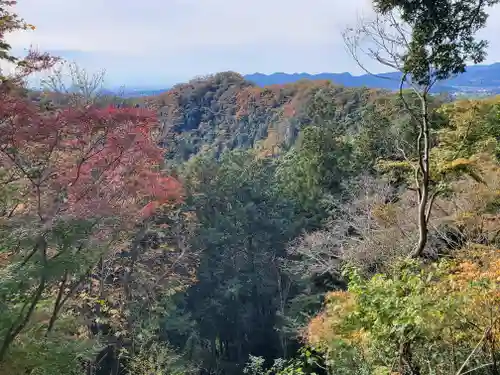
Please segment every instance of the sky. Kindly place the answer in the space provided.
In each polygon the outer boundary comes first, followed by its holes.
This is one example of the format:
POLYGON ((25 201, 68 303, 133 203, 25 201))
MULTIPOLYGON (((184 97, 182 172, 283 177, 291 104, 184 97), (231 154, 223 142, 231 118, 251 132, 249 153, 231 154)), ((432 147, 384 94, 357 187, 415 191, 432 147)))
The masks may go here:
MULTIPOLYGON (((305 72, 311 73, 340 72, 362 73, 345 49, 341 34, 345 27, 355 24, 359 16, 369 16, 371 0, 133 0, 19 0, 15 11, 30 23, 36 25, 36 30, 12 34, 8 38, 15 53, 31 46, 75 62, 90 72, 106 69, 106 86, 164 87, 202 75, 231 70, 242 73, 305 72)), ((491 9, 488 25, 479 35, 491 42, 486 63, 500 62, 500 7, 491 9)))

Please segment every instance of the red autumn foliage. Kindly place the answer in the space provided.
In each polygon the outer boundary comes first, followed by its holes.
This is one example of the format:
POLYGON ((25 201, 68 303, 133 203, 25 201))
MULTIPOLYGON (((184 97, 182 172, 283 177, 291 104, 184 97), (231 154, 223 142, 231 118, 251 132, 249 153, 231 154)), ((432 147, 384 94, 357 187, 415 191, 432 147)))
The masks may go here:
POLYGON ((1 188, 14 190, 13 205, 6 212, 11 217, 18 216, 34 218, 46 225, 59 219, 68 218, 112 218, 123 223, 133 223, 138 218, 151 215, 155 209, 164 203, 180 199, 182 193, 180 184, 174 179, 162 173, 160 169, 163 158, 163 150, 157 145, 152 136, 157 124, 153 115, 146 110, 134 108, 70 108, 44 113, 35 104, 16 96, 4 93, 0 99, 0 170, 4 173, 0 180, 1 188))
POLYGON ((13 71, 7 76, 0 76, 0 218, 16 228, 21 224, 26 228, 50 228, 51 224, 61 219, 112 219, 113 224, 134 224, 136 220, 151 215, 161 204, 181 199, 181 186, 177 181, 162 172, 163 150, 156 144, 152 133, 157 129, 157 122, 153 114, 145 110, 72 106, 52 111, 43 111, 33 102, 22 96, 23 80, 33 73, 53 67, 59 59, 43 53, 30 51, 23 59, 12 55, 10 45, 4 40, 6 34, 15 31, 36 29, 11 11, 16 1, 0 0, 0 60, 8 61, 13 64, 13 71))

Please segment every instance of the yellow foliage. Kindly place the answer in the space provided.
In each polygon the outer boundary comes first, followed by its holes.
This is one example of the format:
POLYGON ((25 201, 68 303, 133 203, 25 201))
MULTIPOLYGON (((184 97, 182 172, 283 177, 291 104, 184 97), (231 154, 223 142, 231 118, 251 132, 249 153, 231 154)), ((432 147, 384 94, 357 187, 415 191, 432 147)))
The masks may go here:
POLYGON ((475 100, 470 99, 457 101, 443 106, 438 111, 447 117, 448 121, 448 126, 438 132, 439 142, 439 147, 432 151, 438 155, 440 159, 448 161, 460 157, 468 157, 474 154, 484 152, 492 152, 497 144, 496 128, 497 124, 492 123, 497 115, 500 107, 500 95, 489 99, 475 100))
MULTIPOLYGON (((485 280, 493 281, 497 282, 500 281, 500 249, 492 248, 488 246, 477 244, 470 244, 465 251, 466 256, 462 256, 458 263, 452 271, 451 279, 455 281, 460 281, 467 282, 485 280)), ((500 284, 496 286, 500 288, 500 284)), ((466 285, 461 286, 466 287, 466 285)))
POLYGON ((450 163, 450 167, 454 168, 455 167, 465 165, 470 165, 473 163, 470 159, 460 158, 455 160, 454 160, 450 163))
POLYGON ((377 167, 382 171, 387 171, 396 169, 397 170, 408 171, 412 171, 413 169, 413 164, 407 161, 392 161, 382 160, 377 163, 377 167))
POLYGON ((364 346, 368 341, 368 334, 363 330, 350 330, 344 327, 345 320, 350 314, 356 310, 357 306, 355 296, 351 293, 343 291, 336 291, 328 294, 325 298, 326 308, 309 322, 306 332, 306 341, 316 348, 322 348, 327 349, 330 344, 335 341, 340 340, 350 345, 357 346, 364 346))

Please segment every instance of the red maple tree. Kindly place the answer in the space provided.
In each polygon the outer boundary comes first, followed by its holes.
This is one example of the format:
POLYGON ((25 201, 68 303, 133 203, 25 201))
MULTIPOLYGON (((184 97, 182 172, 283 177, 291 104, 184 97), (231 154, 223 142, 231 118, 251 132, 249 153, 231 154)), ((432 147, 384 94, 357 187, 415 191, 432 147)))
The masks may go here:
POLYGON ((180 184, 162 172, 163 151, 152 136, 158 124, 153 113, 143 109, 109 107, 104 109, 91 106, 81 107, 68 107, 49 111, 43 110, 35 103, 22 96, 23 80, 31 74, 54 66, 60 60, 47 54, 31 51, 22 59, 10 54, 10 46, 4 39, 9 32, 34 28, 10 10, 17 2, 0 0, 0 59, 13 64, 13 73, 8 76, 0 75, 0 189, 9 195, 3 201, 4 220, 22 216, 25 222, 28 217, 35 218, 46 227, 52 222, 66 218, 120 218, 120 223, 131 223, 150 214, 163 203, 181 198, 180 184))
POLYGON ((0 367, 9 347, 30 322, 37 307, 46 294, 56 291, 57 295, 47 331, 48 335, 64 304, 74 293, 95 266, 96 262, 108 253, 128 246, 131 235, 162 205, 179 202, 182 198, 182 188, 179 182, 167 174, 162 168, 164 151, 154 138, 159 125, 153 112, 139 108, 100 107, 96 105, 72 105, 47 109, 27 97, 23 80, 32 73, 52 67, 59 59, 32 50, 22 60, 10 54, 10 45, 4 40, 8 32, 35 28, 10 11, 15 1, 0 0, 0 61, 12 63, 12 73, 8 75, 0 74, 0 237, 2 241, 2 266, 11 277, 22 275, 19 290, 2 296, 6 302, 10 300, 12 295, 20 294, 24 303, 20 309, 13 305, 9 311, 18 315, 0 338, 0 367), (82 224, 86 229, 76 237, 60 231, 78 227, 82 224), (33 267, 23 268, 31 260, 33 267))
POLYGON ((179 182, 160 171, 164 152, 156 143, 152 135, 157 125, 154 115, 143 109, 131 108, 120 109, 109 107, 104 109, 94 108, 65 108, 49 112, 41 111, 36 104, 20 97, 4 93, 0 99, 0 169, 4 172, 0 182, 5 190, 15 186, 15 198, 8 214, 11 219, 16 215, 30 216, 45 224, 65 218, 120 217, 122 223, 132 223, 138 219, 151 214, 161 204, 180 198, 181 188, 179 182))

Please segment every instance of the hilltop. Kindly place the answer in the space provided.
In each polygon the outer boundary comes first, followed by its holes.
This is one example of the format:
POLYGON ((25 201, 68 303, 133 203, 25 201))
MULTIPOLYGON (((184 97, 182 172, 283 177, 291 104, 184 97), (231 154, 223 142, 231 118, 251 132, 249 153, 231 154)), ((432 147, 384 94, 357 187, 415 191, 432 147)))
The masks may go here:
POLYGON ((294 144, 301 129, 312 122, 324 121, 353 130, 360 123, 367 108, 379 98, 389 95, 389 91, 366 88, 353 88, 336 85, 329 81, 306 80, 280 85, 273 85, 263 88, 245 79, 242 75, 232 72, 224 72, 178 85, 165 93, 135 99, 136 102, 146 103, 158 110, 162 127, 164 144, 168 145, 169 159, 186 160, 191 156, 203 152, 211 152, 216 156, 220 155, 224 150, 256 148, 277 149, 287 149, 294 144))

